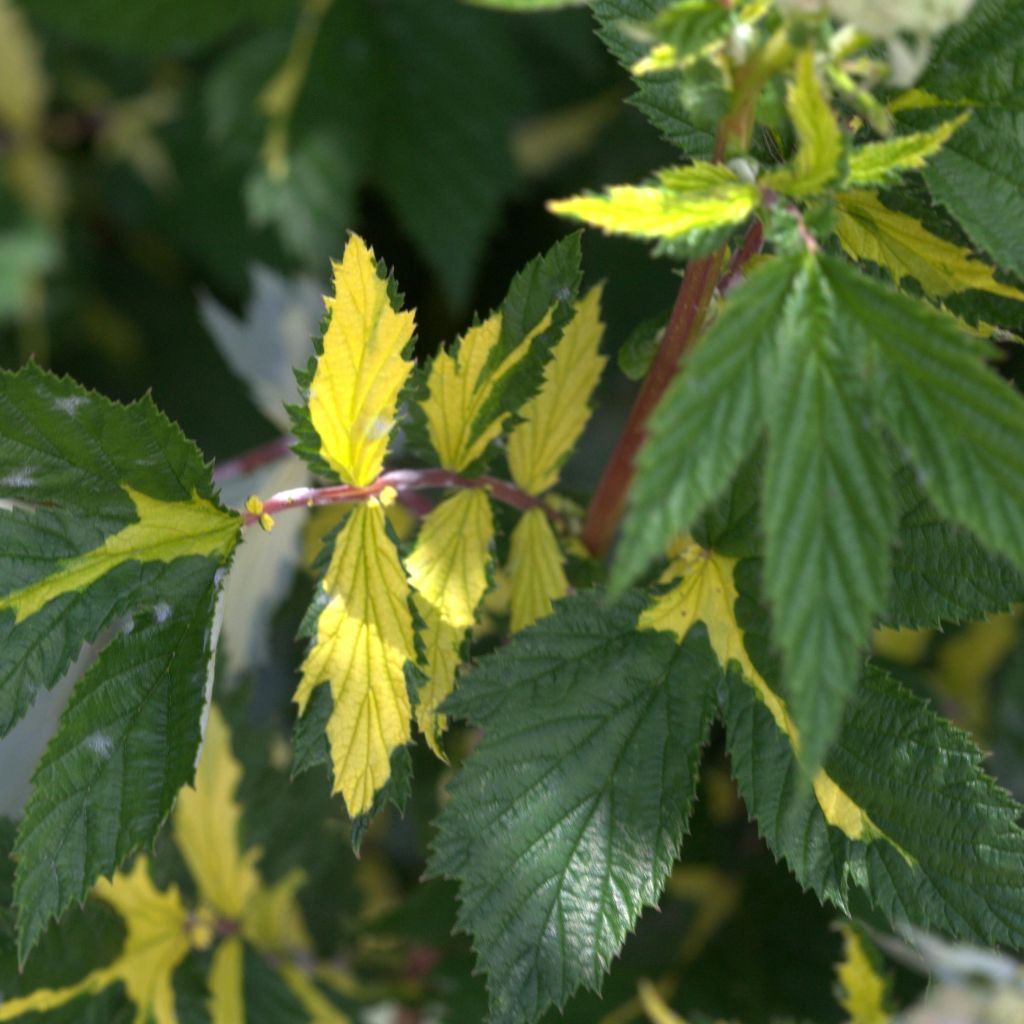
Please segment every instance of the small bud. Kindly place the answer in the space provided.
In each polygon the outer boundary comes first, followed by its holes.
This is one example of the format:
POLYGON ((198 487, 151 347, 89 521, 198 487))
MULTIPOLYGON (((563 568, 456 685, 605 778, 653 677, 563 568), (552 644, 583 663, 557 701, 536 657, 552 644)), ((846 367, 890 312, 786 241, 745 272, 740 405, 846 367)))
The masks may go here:
POLYGON ((275 521, 271 515, 267 513, 262 513, 259 517, 259 523, 261 527, 265 532, 269 532, 273 529, 275 521))
POLYGON ((245 508, 247 512, 255 516, 262 515, 264 507, 262 500, 257 495, 251 495, 246 499, 245 508))

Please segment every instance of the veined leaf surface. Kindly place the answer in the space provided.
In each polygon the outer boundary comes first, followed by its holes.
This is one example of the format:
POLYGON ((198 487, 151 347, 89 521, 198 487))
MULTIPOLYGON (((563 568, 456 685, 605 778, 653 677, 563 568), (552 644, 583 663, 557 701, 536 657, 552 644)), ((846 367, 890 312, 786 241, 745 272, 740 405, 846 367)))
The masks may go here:
POLYGON ((613 606, 593 591, 558 603, 553 614, 517 636, 505 649, 481 661, 444 708, 485 728, 484 739, 450 786, 430 864, 431 872, 459 882, 459 926, 472 934, 482 968, 488 973, 492 1024, 535 1021, 552 1005, 561 1007, 580 985, 595 989, 644 907, 657 901, 686 831, 701 749, 710 728, 713 687, 720 673, 705 637, 695 635, 681 648, 670 637, 643 637, 634 629, 642 600, 635 594, 613 606))
POLYGON ((197 451, 147 399, 123 407, 29 365, 17 373, 0 374, 0 493, 14 505, 0 512, 0 562, 3 568, 0 599, 0 733, 10 730, 42 688, 56 684, 83 646, 106 634, 111 640, 77 686, 38 770, 16 845, 19 951, 24 958, 49 920, 86 892, 98 876, 112 872, 128 854, 151 841, 180 787, 192 777, 218 625, 214 615, 225 569, 238 538, 240 519, 217 505, 208 471, 197 451))
POLYGON ((467 489, 450 496, 429 513, 422 525, 412 551, 406 560, 409 582, 415 591, 414 601, 425 628, 422 636, 427 680, 419 690, 416 711, 417 722, 432 749, 440 754, 439 739, 446 727, 446 718, 436 711, 452 691, 465 637, 475 621, 478 606, 488 588, 488 573, 494 530, 490 501, 483 489, 467 489))
POLYGON ((330 563, 320 587, 327 600, 317 619, 316 638, 303 664, 302 677, 294 698, 304 714, 314 688, 328 681, 333 697, 333 709, 326 726, 333 762, 335 791, 343 794, 350 816, 356 817, 370 808, 375 794, 389 778, 391 752, 411 739, 411 708, 405 681, 405 663, 415 660, 412 616, 408 606, 411 590, 394 544, 386 533, 384 508, 377 504, 365 504, 354 508, 335 541, 330 563))
POLYGON ((346 483, 364 487, 380 474, 394 424, 398 397, 413 365, 402 357, 413 336, 415 327, 413 312, 396 312, 389 291, 389 285, 371 251, 355 233, 349 237, 342 263, 334 265, 334 297, 326 300, 330 318, 309 388, 309 418, 320 439, 320 454, 346 483))

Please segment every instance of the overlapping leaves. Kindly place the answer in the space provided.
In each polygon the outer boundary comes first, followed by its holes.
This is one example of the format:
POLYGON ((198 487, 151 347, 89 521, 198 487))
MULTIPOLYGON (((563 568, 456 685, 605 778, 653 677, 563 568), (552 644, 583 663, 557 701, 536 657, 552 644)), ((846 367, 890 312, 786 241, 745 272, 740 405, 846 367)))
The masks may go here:
POLYGON ((649 442, 641 453, 617 577, 624 581, 677 531, 688 529, 701 509, 722 492, 742 458, 766 431, 769 450, 762 505, 766 545, 766 585, 775 614, 775 638, 785 656, 784 688, 801 731, 814 738, 804 752, 813 767, 827 749, 858 675, 859 658, 872 621, 886 605, 894 518, 885 436, 892 436, 908 454, 931 501, 944 517, 967 528, 985 545, 1023 567, 1024 467, 1019 441, 1024 425, 1024 400, 984 362, 985 349, 948 318, 828 257, 809 257, 801 263, 782 257, 755 272, 716 322, 651 419, 649 442), (699 441, 683 425, 701 423, 699 441))
POLYGON ((4 733, 25 713, 42 687, 53 687, 89 642, 100 652, 78 683, 38 769, 16 846, 20 950, 24 957, 50 919, 86 892, 98 876, 112 872, 130 852, 151 842, 180 786, 191 779, 208 690, 216 634, 214 615, 224 571, 238 537, 239 519, 218 506, 207 469, 195 448, 146 400, 123 407, 29 365, 18 373, 0 376, 0 492, 6 500, 0 519, 4 576, 0 598, 0 727, 4 733))

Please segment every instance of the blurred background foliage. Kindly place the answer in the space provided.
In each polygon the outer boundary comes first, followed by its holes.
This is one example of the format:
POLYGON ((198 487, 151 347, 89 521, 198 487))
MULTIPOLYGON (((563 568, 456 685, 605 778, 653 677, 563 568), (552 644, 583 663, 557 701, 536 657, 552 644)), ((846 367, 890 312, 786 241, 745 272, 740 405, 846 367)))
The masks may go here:
MULTIPOLYGON (((331 257, 340 255, 347 229, 358 230, 396 270, 408 304, 418 310, 420 354, 428 354, 500 300, 512 272, 565 231, 542 205, 551 196, 639 178, 674 155, 628 102, 628 78, 599 43, 584 9, 520 18, 445 0, 74 0, 0 0, 0 361, 10 367, 32 359, 125 401, 151 389, 156 400, 219 466, 227 502, 304 483, 305 469, 288 457, 249 472, 233 458, 280 436, 288 425, 280 404, 292 396, 291 366, 306 361, 321 313, 331 257)), ((261 843, 270 880, 301 864, 311 880, 300 896, 318 952, 360 980, 339 1003, 369 1022, 482 1021, 486 1003, 467 941, 451 935, 455 908, 451 886, 418 882, 434 816, 450 769, 418 749, 408 812, 380 816, 355 859, 341 808, 318 771, 288 783, 290 702, 300 652, 294 633, 313 584, 308 566, 337 513, 326 509, 311 517, 297 512, 243 545, 233 576, 217 681, 245 767, 246 844, 261 843)), ((741 808, 718 739, 706 757, 697 819, 660 912, 648 912, 598 997, 582 994, 566 1010, 568 1024, 623 1024, 644 1019, 636 982, 647 977, 693 1024, 718 1017, 840 1021, 834 967, 842 946, 832 920, 767 854, 741 808)), ((879 633, 876 651, 888 666, 981 740, 1001 781, 1024 800, 1024 652, 1019 615, 923 633, 879 633)), ((672 304, 676 270, 630 242, 586 236, 584 254, 588 279, 605 279, 609 344, 627 370, 643 369, 643 349, 672 304)), ((47 940, 19 978, 8 940, 0 957, 0 987, 6 993, 81 975, 80 960, 117 945, 119 922, 91 903, 47 940)), ((27 769, 52 729, 69 687, 56 689, 0 747, 4 815, 17 816, 29 788, 27 769)), ((596 480, 636 385, 610 371, 590 431, 566 477, 568 491, 583 496, 596 480)), ((51 1019, 130 1021, 131 1007, 117 990, 51 1019)), ((176 977, 181 1019, 204 1020, 202 971, 181 969, 176 977)), ((189 885, 169 840, 160 842, 159 876, 189 885)), ((267 988, 268 1022, 302 1019, 267 988)), ((897 993, 910 997, 922 984, 917 973, 898 970, 897 993)), ((10 864, 0 874, 4 908, 10 906, 10 864)), ((468 751, 474 738, 464 733, 451 746, 468 751)), ((5 910, 0 924, 9 941, 12 918, 5 910)))

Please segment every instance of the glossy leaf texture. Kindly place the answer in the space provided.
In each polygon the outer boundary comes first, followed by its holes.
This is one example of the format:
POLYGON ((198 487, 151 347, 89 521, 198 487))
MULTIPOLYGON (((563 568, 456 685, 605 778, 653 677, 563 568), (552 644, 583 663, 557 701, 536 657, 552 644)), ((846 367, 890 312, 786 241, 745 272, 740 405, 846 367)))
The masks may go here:
POLYGON ((16 845, 19 949, 23 958, 49 922, 131 852, 150 843, 181 786, 191 779, 209 687, 217 632, 216 612, 223 576, 238 538, 240 519, 217 504, 208 468, 196 450, 148 399, 123 407, 32 366, 0 376, 0 489, 12 505, 0 513, 4 593, 0 597, 0 707, 4 733, 22 716, 42 688, 54 686, 88 642, 100 653, 79 682, 38 768, 16 845))
POLYGON ((670 637, 640 636, 634 627, 643 602, 636 594, 612 607, 600 593, 588 592, 558 603, 553 614, 520 634, 505 649, 481 661, 444 708, 484 728, 485 737, 449 788, 450 798, 441 815, 429 871, 455 879, 459 886, 459 927, 472 935, 480 963, 488 978, 492 1023, 537 1021, 550 1006, 561 1007, 579 986, 595 989, 644 907, 657 901, 688 826, 701 750, 711 724, 714 684, 721 674, 705 637, 696 634, 681 648, 670 637))

